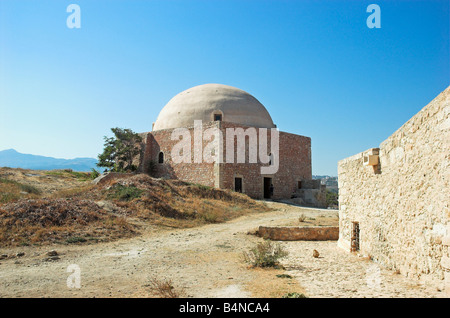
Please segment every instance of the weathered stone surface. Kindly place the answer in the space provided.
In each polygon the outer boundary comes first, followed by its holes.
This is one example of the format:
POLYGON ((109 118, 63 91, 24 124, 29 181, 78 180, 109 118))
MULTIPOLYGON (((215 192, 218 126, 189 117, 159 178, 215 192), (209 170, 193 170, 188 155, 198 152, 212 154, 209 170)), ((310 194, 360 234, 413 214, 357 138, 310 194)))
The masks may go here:
POLYGON ((314 258, 318 258, 320 255, 320 253, 316 250, 313 251, 313 256, 314 258))
POLYGON ((445 270, 450 270, 450 258, 446 256, 443 256, 441 260, 441 264, 442 268, 447 269, 445 270))
POLYGON ((398 270, 405 275, 418 278, 429 278, 438 281, 444 279, 444 270, 440 264, 447 264, 448 246, 447 227, 449 215, 450 145, 450 132, 447 123, 450 111, 450 86, 407 122, 377 148, 373 148, 340 161, 338 165, 339 183, 340 229, 339 246, 349 251, 352 238, 353 222, 358 222, 360 231, 360 253, 371 256, 375 261, 388 268, 398 270), (379 155, 378 166, 363 165, 363 158, 368 155, 379 155))
POLYGON ((273 240, 282 241, 317 241, 338 240, 339 236, 339 227, 266 227, 260 226, 258 232, 258 236, 269 239, 273 240))

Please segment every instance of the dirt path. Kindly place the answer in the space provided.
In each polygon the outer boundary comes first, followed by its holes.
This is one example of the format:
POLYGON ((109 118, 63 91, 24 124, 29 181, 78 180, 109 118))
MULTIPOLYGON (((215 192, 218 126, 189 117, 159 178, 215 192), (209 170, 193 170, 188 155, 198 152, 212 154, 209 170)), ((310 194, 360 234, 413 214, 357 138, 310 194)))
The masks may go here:
POLYGON ((149 287, 149 280, 153 277, 172 279, 176 290, 183 290, 183 296, 190 297, 280 297, 289 292, 305 293, 312 297, 348 297, 407 296, 426 297, 441 295, 436 289, 418 286, 399 275, 395 275, 387 271, 382 271, 382 285, 389 288, 367 288, 367 270, 373 263, 338 250, 335 242, 282 242, 291 253, 283 262, 288 270, 261 270, 248 268, 242 259, 242 254, 262 239, 246 234, 261 225, 298 225, 298 218, 302 214, 310 218, 336 219, 338 211, 301 208, 279 203, 271 203, 278 211, 245 216, 227 223, 210 225, 192 229, 162 230, 154 229, 144 236, 110 243, 82 246, 71 246, 59 245, 43 247, 24 247, 0 250, 0 254, 14 255, 24 251, 24 256, 0 260, 0 296, 5 297, 150 297, 155 296, 149 287), (66 283, 70 273, 66 271, 70 264, 76 264, 81 269, 81 288, 68 288, 66 283), (53 249, 58 252, 60 260, 46 261, 48 251, 53 249), (320 250, 321 256, 317 259, 312 257, 312 249, 320 250), (276 274, 287 273, 294 278, 278 278, 276 274))

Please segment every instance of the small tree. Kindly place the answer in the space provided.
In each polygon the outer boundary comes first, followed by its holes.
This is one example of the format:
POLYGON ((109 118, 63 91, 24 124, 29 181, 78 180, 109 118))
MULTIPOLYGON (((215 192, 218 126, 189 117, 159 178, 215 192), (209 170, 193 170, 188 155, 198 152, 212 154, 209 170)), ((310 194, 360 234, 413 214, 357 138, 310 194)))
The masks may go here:
POLYGON ((119 172, 134 171, 138 168, 133 163, 133 159, 142 152, 138 144, 142 142, 142 138, 136 133, 129 129, 115 128, 110 129, 114 133, 114 137, 104 137, 105 140, 103 153, 98 156, 99 161, 96 166, 105 168, 110 171, 119 172))
POLYGON ((339 198, 338 194, 327 189, 326 192, 326 197, 327 207, 338 207, 339 203, 339 198))

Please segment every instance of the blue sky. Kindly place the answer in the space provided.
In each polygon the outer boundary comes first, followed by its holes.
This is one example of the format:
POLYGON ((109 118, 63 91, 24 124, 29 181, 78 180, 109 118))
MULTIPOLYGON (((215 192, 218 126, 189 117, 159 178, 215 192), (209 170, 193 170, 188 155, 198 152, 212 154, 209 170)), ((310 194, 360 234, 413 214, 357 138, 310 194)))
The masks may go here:
POLYGON ((207 83, 219 83, 238 87, 252 94, 265 105, 280 130, 312 137, 313 174, 337 175, 337 161, 372 147, 376 147, 450 84, 450 0, 408 1, 336 1, 193 0, 129 1, 0 0, 0 150, 13 148, 21 152, 62 158, 95 157, 102 151, 103 136, 110 135, 110 127, 129 128, 137 132, 149 131, 161 108, 176 94, 190 87, 207 83), (70 29, 66 26, 67 6, 73 2, 81 7, 81 29, 70 29), (373 2, 381 7, 381 29, 368 29, 366 7, 373 2))

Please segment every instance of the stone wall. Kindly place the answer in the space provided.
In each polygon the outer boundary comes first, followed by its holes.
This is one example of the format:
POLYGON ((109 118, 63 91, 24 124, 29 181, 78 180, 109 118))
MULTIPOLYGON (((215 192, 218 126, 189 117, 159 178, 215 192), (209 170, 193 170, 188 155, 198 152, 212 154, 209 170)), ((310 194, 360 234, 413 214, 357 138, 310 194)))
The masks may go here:
POLYGON ((443 255, 441 261, 441 266, 443 270, 444 273, 445 287, 447 297, 450 297, 450 223, 447 223, 447 234, 443 239, 442 243, 443 247, 443 255))
POLYGON ((302 180, 301 183, 301 189, 321 189, 321 180, 317 179, 311 179, 309 180, 302 180))
POLYGON ((333 240, 337 241, 339 237, 339 227, 268 227, 260 226, 258 230, 258 236, 268 239, 279 241, 322 241, 333 240))
MULTIPOLYGON (((203 162, 201 163, 195 163, 194 158, 194 127, 187 127, 191 137, 191 157, 190 163, 174 163, 172 159, 172 150, 179 140, 171 140, 173 129, 160 130, 149 133, 146 141, 142 171, 148 172, 153 176, 158 178, 177 179, 188 182, 201 184, 214 187, 215 185, 215 164, 203 162), (163 163, 159 163, 159 155, 162 151, 164 158, 163 163)), ((203 126, 203 129, 206 129, 217 126, 217 123, 213 122, 203 126)), ((204 147, 210 142, 202 139, 202 147, 204 147)))
MULTIPOLYGON (((373 148, 338 162, 339 187, 340 233, 338 245, 350 252, 352 245, 352 237, 356 237, 355 222, 359 224, 359 252, 372 257, 374 261, 410 277, 438 280, 445 278, 441 263, 448 247, 443 244, 443 238, 448 235, 447 226, 449 215, 450 131, 450 86, 407 122, 377 148, 373 148)), ((355 240, 352 247, 356 246, 355 240)))
POLYGON ((296 190, 295 197, 296 198, 300 199, 301 205, 315 207, 323 208, 327 208, 328 206, 326 196, 326 186, 324 185, 320 185, 318 189, 306 188, 301 188, 296 190))

